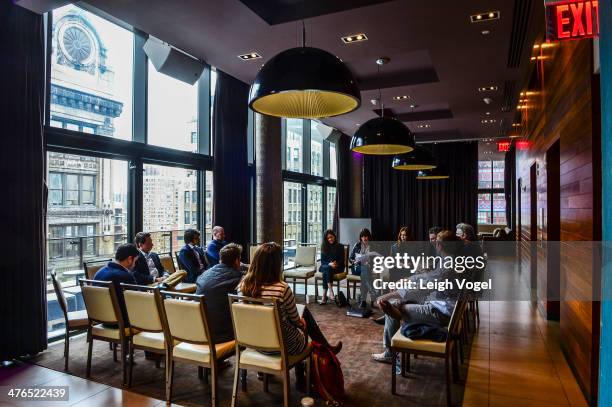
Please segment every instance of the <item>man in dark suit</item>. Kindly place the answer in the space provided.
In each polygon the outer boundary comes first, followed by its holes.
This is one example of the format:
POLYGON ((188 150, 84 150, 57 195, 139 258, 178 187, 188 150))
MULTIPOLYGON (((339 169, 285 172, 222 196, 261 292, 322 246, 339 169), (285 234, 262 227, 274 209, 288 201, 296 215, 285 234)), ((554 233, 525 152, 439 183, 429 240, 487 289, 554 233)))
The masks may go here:
POLYGON ((234 339, 234 335, 228 299, 227 294, 236 294, 238 285, 244 274, 241 270, 241 265, 240 260, 242 251, 242 247, 237 244, 231 243, 224 246, 220 251, 220 262, 198 277, 196 294, 205 296, 209 319, 209 325, 215 328, 211 332, 213 344, 221 343, 230 341, 234 339))
POLYGON ((130 284, 136 284, 136 280, 131 272, 137 259, 139 254, 138 250, 134 244, 122 244, 117 249, 114 260, 110 262, 105 266, 99 269, 94 276, 94 280, 101 281, 111 281, 116 292, 119 304, 124 320, 128 322, 127 312, 121 287, 121 283, 130 284))
POLYGON ((138 248, 139 254, 133 273, 138 284, 143 285, 147 285, 156 282, 161 282, 168 274, 162 265, 158 255, 152 251, 154 245, 152 241, 151 234, 147 232, 140 232, 136 234, 134 241, 138 248))
POLYGON ((204 250, 200 246, 200 232, 196 229, 187 229, 184 233, 184 238, 185 244, 181 249, 179 253, 178 260, 183 269, 187 272, 187 276, 184 281, 187 283, 195 283, 198 277, 206 268, 206 258, 204 250))

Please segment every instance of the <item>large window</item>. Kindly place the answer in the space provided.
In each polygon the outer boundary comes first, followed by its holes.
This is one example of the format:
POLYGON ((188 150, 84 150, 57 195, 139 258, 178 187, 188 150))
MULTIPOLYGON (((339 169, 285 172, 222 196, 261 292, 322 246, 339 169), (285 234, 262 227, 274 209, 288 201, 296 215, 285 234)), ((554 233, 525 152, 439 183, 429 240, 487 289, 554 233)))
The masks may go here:
POLYGON ((326 219, 326 229, 333 229, 333 224, 335 212, 336 200, 336 187, 327 187, 327 197, 326 208, 327 212, 326 219))
POLYGON ((307 243, 314 244, 321 243, 323 231, 323 189, 321 186, 308 184, 307 189, 307 197, 308 201, 307 210, 307 243))
POLYGON ((192 152, 198 152, 198 84, 190 85, 157 71, 149 60, 148 69, 148 143, 154 145, 192 152))
POLYGON ((302 184, 293 182, 284 182, 284 226, 284 244, 285 248, 290 247, 295 248, 296 245, 302 242, 302 231, 301 227, 302 215, 302 184))
POLYGON ((506 225, 506 204, 504 192, 504 161, 495 161, 487 160, 478 162, 478 224, 487 225, 506 225))
POLYGON ((327 129, 330 128, 320 123, 315 121, 311 121, 311 152, 310 157, 311 175, 322 176, 323 174, 323 139, 328 133, 327 129))
POLYGON ((330 178, 336 180, 337 178, 337 164, 336 147, 334 143, 330 143, 329 150, 329 164, 330 178))
POLYGON ((288 171, 299 172, 303 172, 303 120, 299 119, 286 119, 285 156, 285 167, 288 171))
POLYGON ((134 43, 133 33, 72 4, 53 11, 51 66, 50 125, 84 133, 113 137, 128 140, 132 138, 132 86, 134 43))
POLYGON ((123 161, 98 158, 96 157, 49 152, 47 156, 49 189, 47 220, 48 228, 48 268, 55 270, 61 282, 74 282, 74 276, 64 276, 65 271, 81 269, 83 261, 111 258, 118 243, 126 242, 127 220, 127 163, 123 161))

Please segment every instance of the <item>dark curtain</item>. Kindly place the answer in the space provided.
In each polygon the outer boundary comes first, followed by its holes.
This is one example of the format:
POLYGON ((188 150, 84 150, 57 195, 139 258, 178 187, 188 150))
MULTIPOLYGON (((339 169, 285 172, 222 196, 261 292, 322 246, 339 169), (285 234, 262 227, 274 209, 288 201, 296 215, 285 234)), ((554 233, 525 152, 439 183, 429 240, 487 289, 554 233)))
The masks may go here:
POLYGON ((0 360, 9 360, 19 356, 35 354, 45 349, 47 341, 45 240, 45 192, 44 179, 45 167, 42 128, 44 105, 44 63, 43 17, 4 0, 0 5, 0 93, 0 121, 3 127, 0 139, 0 171, 3 189, 0 212, 0 223, 2 227, 2 245, 3 255, 0 264, 0 325, 3 330, 3 339, 0 348, 0 360))
POLYGON ((247 255, 246 247, 249 242, 250 219, 249 202, 249 173, 247 151, 248 100, 249 86, 224 72, 218 71, 213 116, 214 173, 213 184, 213 224, 224 227, 228 241, 241 244, 244 248, 243 255, 247 255))
POLYGON ((451 178, 446 180, 417 180, 415 171, 400 171, 392 169, 391 164, 392 157, 366 156, 364 168, 364 216, 372 219, 372 232, 375 240, 395 240, 400 227, 407 226, 417 240, 426 240, 429 227, 438 226, 454 230, 457 223, 464 222, 475 225, 477 217, 477 171, 478 151, 476 142, 466 142, 464 143, 447 143, 425 146, 432 150, 437 160, 449 170, 451 178))
POLYGON ((506 208, 506 221, 509 228, 514 232, 515 228, 515 219, 516 207, 514 199, 514 194, 516 178, 516 148, 515 143, 512 143, 510 150, 505 153, 504 179, 506 208))

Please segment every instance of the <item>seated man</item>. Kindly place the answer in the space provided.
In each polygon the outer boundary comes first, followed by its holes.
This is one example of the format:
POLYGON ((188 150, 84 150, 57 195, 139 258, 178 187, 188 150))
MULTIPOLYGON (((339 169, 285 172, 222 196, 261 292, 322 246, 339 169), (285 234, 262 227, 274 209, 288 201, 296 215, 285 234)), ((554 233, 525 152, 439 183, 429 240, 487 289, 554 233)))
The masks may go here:
POLYGON ((188 274, 184 281, 187 283, 195 283, 198 277, 206 268, 206 260, 204 251, 200 246, 200 232, 196 229, 187 229, 184 233, 184 238, 185 244, 181 249, 179 253, 178 260, 180 264, 188 274))
MULTIPOLYGON (((385 324, 383 338, 384 352, 377 354, 372 354, 372 359, 379 362, 392 363, 391 353, 389 349, 391 345, 391 339, 403 323, 418 322, 437 324, 444 327, 448 325, 455 303, 456 292, 444 293, 444 299, 437 299, 439 293, 435 290, 431 293, 424 290, 409 290, 401 289, 380 297, 378 301, 380 307, 385 314, 385 324)), ((460 241, 451 231, 443 230, 437 235, 437 251, 441 257, 456 256, 461 247, 460 241)), ((425 282, 440 281, 457 277, 452 269, 446 269, 442 266, 430 271, 414 275, 408 279, 414 281, 421 280, 425 282)))
POLYGON ((98 270, 93 279, 99 281, 109 281, 113 283, 123 317, 127 325, 129 322, 120 283, 131 284, 138 284, 131 272, 139 256, 139 252, 134 244, 122 244, 117 249, 114 260, 98 270))
POLYGON ((144 232, 138 232, 135 237, 135 244, 137 245, 139 252, 138 260, 136 262, 133 275, 138 284, 143 285, 147 285, 156 282, 160 282, 170 274, 164 270, 159 257, 156 253, 152 251, 153 245, 150 233, 144 232))
POLYGON ((208 244, 206 250, 206 254, 209 266, 213 266, 219 263, 220 259, 220 250, 226 245, 224 228, 220 226, 215 226, 212 230, 212 234, 213 238, 208 244))
POLYGON ((234 339, 234 335, 228 299, 227 294, 236 294, 236 288, 243 276, 240 265, 240 261, 242 250, 242 246, 232 243, 224 246, 220 252, 220 263, 214 266, 198 277, 196 294, 205 296, 209 319, 209 323, 212 328, 211 332, 213 343, 221 343, 230 341, 234 339))
POLYGON ((473 227, 471 225, 464 223, 459 223, 456 227, 456 233, 457 237, 463 241, 464 245, 461 251, 461 255, 466 256, 477 257, 483 255, 482 247, 479 243, 473 227))

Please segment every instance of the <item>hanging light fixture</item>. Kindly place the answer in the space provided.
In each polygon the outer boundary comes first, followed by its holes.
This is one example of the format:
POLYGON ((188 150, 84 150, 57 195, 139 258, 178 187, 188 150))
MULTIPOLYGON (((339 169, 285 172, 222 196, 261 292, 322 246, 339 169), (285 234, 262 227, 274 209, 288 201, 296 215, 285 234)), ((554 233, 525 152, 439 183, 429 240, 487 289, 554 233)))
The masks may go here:
POLYGON ((437 164, 431 152, 423 146, 416 146, 416 148, 410 153, 395 156, 392 162, 392 167, 397 170, 407 170, 411 171, 428 170, 436 168, 437 164))
POLYGON ((302 39, 302 47, 291 48, 278 54, 263 65, 250 88, 249 101, 249 107, 256 112, 272 116, 288 118, 305 118, 312 119, 336 116, 356 110, 361 105, 361 95, 355 79, 348 67, 337 57, 324 50, 305 46, 305 28, 303 24, 302 39))
MULTIPOLYGON (((381 90, 379 87, 379 95, 378 99, 381 103, 381 117, 374 118, 361 125, 352 138, 350 146, 351 150, 359 153, 373 155, 390 155, 401 154, 410 152, 415 148, 414 137, 410 130, 402 123, 396 119, 384 116, 385 110, 381 94, 381 90)), ((387 64, 391 59, 382 56, 376 61, 378 72, 380 72, 380 66, 387 64)))
POLYGON ((436 168, 428 170, 419 170, 416 178, 419 180, 436 180, 449 179, 450 177, 449 173, 440 167, 436 167, 436 168))

